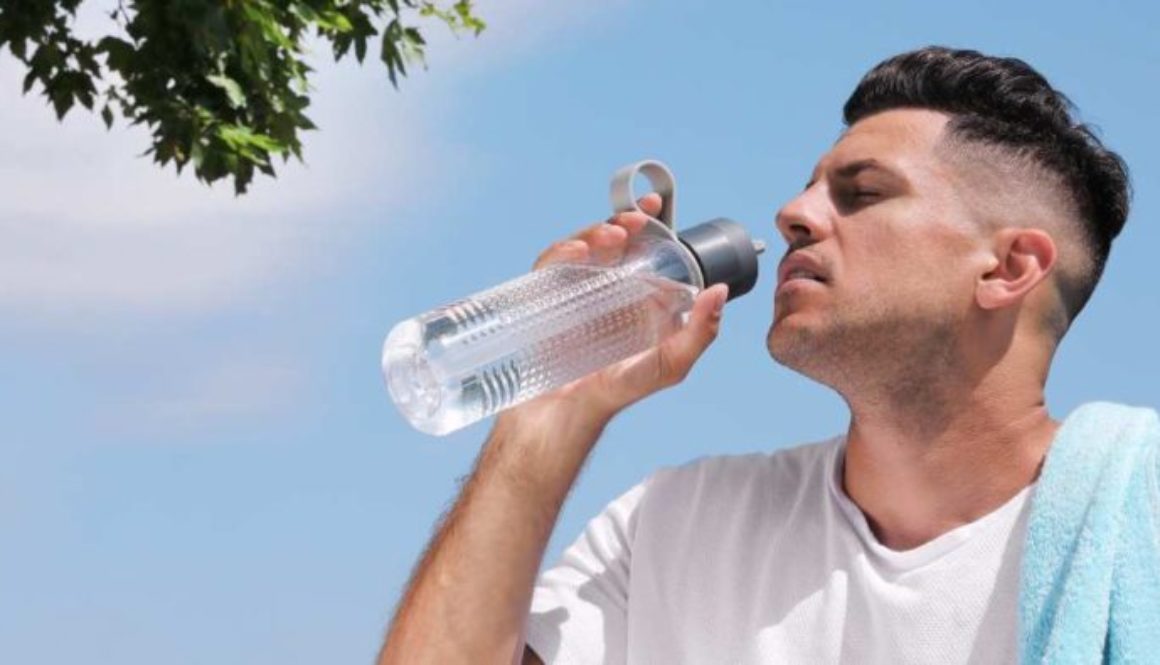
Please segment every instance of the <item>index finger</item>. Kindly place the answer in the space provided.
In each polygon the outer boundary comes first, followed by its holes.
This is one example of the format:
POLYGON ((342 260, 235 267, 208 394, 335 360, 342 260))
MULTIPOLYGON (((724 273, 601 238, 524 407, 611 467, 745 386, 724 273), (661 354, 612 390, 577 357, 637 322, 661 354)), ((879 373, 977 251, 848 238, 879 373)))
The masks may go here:
POLYGON ((609 222, 623 227, 631 233, 637 233, 645 227, 649 216, 656 217, 661 213, 663 203, 659 194, 652 192, 637 200, 638 210, 629 211, 618 213, 611 218, 609 222))

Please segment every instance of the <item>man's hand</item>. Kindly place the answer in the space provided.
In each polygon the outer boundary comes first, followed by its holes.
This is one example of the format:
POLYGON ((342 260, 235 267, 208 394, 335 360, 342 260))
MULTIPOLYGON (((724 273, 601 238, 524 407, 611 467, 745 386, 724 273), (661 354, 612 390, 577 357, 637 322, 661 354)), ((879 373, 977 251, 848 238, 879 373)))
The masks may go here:
MULTIPOLYGON (((608 419, 626 407, 653 393, 682 381, 719 332, 722 308, 728 296, 728 286, 719 284, 698 294, 687 324, 656 347, 596 372, 510 410, 525 413, 537 412, 542 420, 545 414, 562 410, 581 410, 608 419)), ((569 239, 555 243, 540 255, 533 267, 539 269, 555 263, 592 261, 604 265, 617 263, 633 237, 644 229, 647 218, 643 213, 633 211, 618 214, 606 221, 587 228, 569 239)), ((654 193, 643 197, 639 202, 641 209, 654 216, 660 213, 661 197, 654 193)))
MULTIPOLYGON (((540 662, 521 642, 534 584, 545 548, 563 502, 586 459, 610 419, 622 409, 656 391, 680 382, 717 334, 726 288, 720 285, 698 295, 687 324, 656 347, 501 413, 460 495, 423 556, 402 599, 380 656, 380 663, 483 663, 540 662)), ((536 269, 561 261, 618 262, 632 236, 644 228, 647 217, 639 212, 623 213, 548 248, 535 263, 536 269)), ((639 203, 651 215, 660 211, 660 197, 652 194, 639 203)))

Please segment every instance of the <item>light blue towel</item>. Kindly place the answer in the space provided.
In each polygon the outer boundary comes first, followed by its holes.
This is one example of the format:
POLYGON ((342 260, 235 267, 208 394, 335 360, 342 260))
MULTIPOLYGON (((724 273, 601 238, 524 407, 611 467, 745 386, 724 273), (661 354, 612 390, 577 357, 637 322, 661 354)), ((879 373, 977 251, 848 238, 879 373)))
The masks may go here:
POLYGON ((1022 564, 1020 598, 1021 655, 1023 664, 1129 664, 1160 663, 1160 422, 1155 411, 1106 403, 1083 404, 1065 419, 1048 453, 1032 502, 1022 564))

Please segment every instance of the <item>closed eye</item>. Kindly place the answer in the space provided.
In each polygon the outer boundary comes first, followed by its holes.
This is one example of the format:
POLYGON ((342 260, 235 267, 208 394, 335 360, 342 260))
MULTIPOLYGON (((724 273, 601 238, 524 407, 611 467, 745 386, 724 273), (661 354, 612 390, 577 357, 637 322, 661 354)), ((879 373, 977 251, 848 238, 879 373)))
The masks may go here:
POLYGON ((848 214, 876 204, 885 199, 882 191, 856 188, 848 188, 835 190, 835 205, 842 214, 848 214))
POLYGON ((881 193, 875 190, 857 189, 848 189, 843 191, 838 192, 837 199, 839 203, 842 207, 859 207, 869 205, 881 198, 881 193))

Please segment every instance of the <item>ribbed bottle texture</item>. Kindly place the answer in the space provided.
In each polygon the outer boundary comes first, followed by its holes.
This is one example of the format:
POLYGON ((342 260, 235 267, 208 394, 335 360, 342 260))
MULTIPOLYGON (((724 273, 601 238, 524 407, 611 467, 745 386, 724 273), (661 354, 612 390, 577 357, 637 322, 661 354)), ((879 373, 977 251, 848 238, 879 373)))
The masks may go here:
POLYGON ((648 349, 682 325, 698 289, 689 283, 694 269, 676 248, 653 245, 638 253, 635 259, 614 267, 571 264, 553 265, 398 324, 384 343, 383 365, 391 395, 408 420, 418 429, 433 434, 445 434, 648 349))

